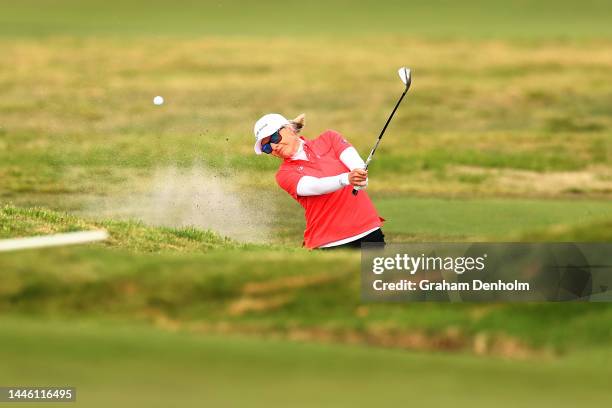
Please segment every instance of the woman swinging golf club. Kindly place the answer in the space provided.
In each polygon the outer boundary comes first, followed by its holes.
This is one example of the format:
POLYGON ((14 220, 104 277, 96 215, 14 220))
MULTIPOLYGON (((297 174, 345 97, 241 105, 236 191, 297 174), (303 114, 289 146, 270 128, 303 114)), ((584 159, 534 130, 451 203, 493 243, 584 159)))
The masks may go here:
POLYGON ((353 188, 361 189, 367 187, 367 170, 364 170, 365 164, 357 152, 342 135, 330 129, 311 141, 298 135, 304 124, 304 114, 290 121, 279 114, 266 114, 255 123, 254 130, 256 141, 254 147, 256 154, 267 153, 282 160, 276 175, 277 183, 305 208, 306 228, 304 234, 304 245, 309 248, 360 248, 361 242, 385 242, 381 227, 383 222, 365 191, 354 195, 353 188))

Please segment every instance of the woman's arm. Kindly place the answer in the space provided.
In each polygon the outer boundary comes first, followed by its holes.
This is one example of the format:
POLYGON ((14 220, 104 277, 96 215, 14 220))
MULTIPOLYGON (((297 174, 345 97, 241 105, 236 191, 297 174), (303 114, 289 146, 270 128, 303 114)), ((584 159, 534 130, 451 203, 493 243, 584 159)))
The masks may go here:
POLYGON ((351 146, 347 148, 340 154, 339 158, 347 168, 352 171, 357 168, 363 169, 365 166, 365 162, 361 158, 355 148, 351 146))
MULTIPOLYGON (((360 156, 354 147, 350 146, 343 151, 342 152, 339 157, 342 162, 346 166, 352 171, 356 169, 365 169, 365 163, 360 156)), ((358 190, 366 188, 368 184, 367 177, 365 180, 365 184, 356 186, 354 187, 358 190)))
POLYGON ((339 190, 339 189, 349 185, 349 179, 348 177, 349 173, 342 173, 341 175, 319 178, 310 176, 303 176, 299 181, 297 185, 297 194, 300 196, 309 196, 327 194, 339 190))
MULTIPOLYGON (((310 176, 303 176, 299 181, 297 187, 297 194, 300 196, 309 196, 327 194, 339 190, 339 189, 352 184, 349 178, 349 173, 344 173, 336 176, 318 178, 310 176)), ((361 158, 355 148, 351 146, 342 151, 339 158, 343 163, 353 173, 357 173, 350 178, 356 180, 354 185, 362 187, 367 186, 367 177, 364 182, 360 182, 364 180, 360 172, 354 172, 355 169, 364 169, 365 163, 361 158)))
POLYGON ((298 196, 309 196, 327 194, 338 190, 346 186, 351 185, 357 187, 363 187, 367 186, 367 171, 360 168, 356 168, 349 173, 345 173, 335 176, 319 178, 310 176, 302 176, 298 182, 296 190, 298 196))

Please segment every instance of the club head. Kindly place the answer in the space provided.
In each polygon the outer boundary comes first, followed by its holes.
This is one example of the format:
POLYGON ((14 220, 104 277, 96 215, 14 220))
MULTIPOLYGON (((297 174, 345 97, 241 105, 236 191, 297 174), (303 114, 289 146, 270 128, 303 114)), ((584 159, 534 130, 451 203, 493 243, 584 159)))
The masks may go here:
POLYGON ((406 88, 409 88, 411 83, 411 71, 410 69, 405 67, 401 67, 398 71, 399 76, 402 81, 406 86, 406 88))

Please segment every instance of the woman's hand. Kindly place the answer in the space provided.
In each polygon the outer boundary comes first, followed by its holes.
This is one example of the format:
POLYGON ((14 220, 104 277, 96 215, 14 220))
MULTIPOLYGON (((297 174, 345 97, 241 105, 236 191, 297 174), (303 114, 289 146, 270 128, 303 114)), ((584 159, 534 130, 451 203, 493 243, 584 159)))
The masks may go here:
POLYGON ((367 186, 367 170, 356 168, 349 173, 348 177, 350 185, 358 187, 363 187, 367 186))

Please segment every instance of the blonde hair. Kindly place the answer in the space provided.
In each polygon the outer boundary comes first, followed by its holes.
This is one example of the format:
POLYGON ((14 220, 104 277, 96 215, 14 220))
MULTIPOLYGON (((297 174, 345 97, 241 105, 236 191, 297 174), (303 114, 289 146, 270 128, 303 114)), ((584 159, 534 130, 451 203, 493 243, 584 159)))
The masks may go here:
POLYGON ((296 134, 299 134, 302 129, 305 125, 305 113, 302 113, 292 120, 290 121, 290 125, 296 134))

